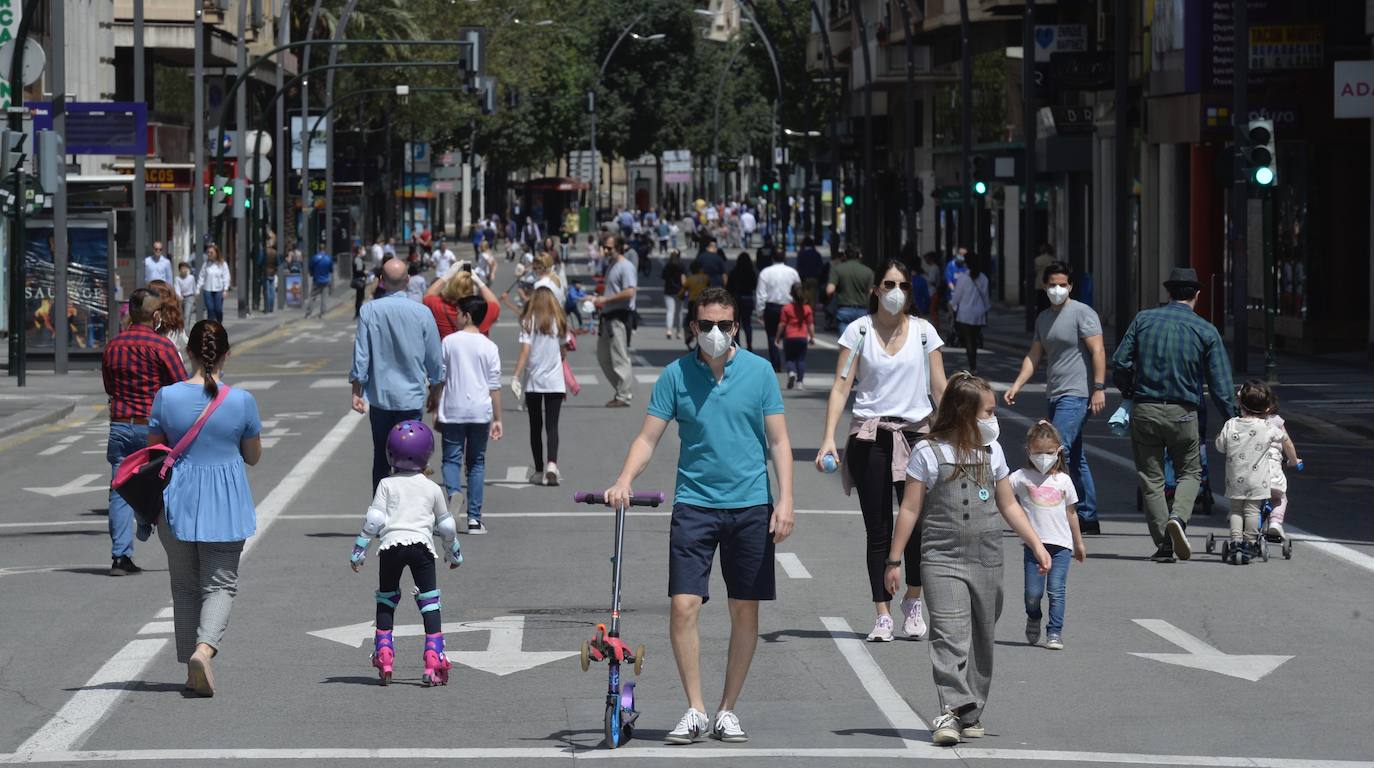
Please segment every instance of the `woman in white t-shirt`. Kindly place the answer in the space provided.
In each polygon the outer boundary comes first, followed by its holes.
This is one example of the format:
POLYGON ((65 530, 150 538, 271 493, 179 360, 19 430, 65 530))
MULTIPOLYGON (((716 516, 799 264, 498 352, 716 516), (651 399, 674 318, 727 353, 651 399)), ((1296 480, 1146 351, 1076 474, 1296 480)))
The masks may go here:
MULTIPOLYGON (((855 398, 842 467, 845 494, 857 488, 867 536, 867 569, 877 618, 869 641, 893 640, 892 597, 883 584, 884 564, 892 538, 894 498, 899 505, 905 486, 907 460, 912 446, 927 429, 934 403, 942 396, 946 384, 939 333, 926 321, 913 315, 912 284, 907 266, 892 260, 876 276, 869 300, 869 314, 850 324, 839 340, 840 357, 827 406, 825 429, 815 464, 823 471, 826 455, 839 459, 833 435, 852 390, 855 398)), ((916 639, 926 633, 921 597, 919 530, 905 549, 907 590, 902 601, 905 634, 916 639)))
POLYGON ((530 440, 534 466, 529 479, 535 484, 558 485, 561 477, 557 464, 559 441, 559 416, 566 391, 563 362, 566 353, 567 323, 562 303, 553 290, 544 285, 534 290, 521 321, 520 354, 514 373, 512 387, 518 398, 522 389, 530 424, 530 440), (548 446, 547 465, 544 461, 544 437, 546 433, 548 446))

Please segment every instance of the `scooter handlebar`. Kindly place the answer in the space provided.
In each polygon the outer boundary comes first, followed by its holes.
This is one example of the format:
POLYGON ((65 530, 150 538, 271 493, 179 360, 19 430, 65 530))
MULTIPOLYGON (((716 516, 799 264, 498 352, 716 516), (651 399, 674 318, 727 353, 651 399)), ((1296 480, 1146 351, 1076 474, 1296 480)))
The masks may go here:
MULTIPOLYGON (((630 497, 630 506, 642 506, 657 507, 667 499, 662 492, 637 493, 630 497)), ((604 493, 580 491, 573 494, 574 503, 602 505, 606 503, 604 493)))

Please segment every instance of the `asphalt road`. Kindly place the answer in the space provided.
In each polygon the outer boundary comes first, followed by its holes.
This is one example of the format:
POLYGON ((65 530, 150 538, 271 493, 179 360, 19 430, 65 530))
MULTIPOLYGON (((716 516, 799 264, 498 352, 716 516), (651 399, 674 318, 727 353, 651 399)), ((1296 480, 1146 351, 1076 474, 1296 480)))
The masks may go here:
MULTIPOLYGON (((636 510, 627 532, 623 633, 649 649, 638 689, 641 718, 634 742, 612 753, 600 746, 605 667, 580 672, 575 651, 608 614, 612 519, 605 510, 572 504, 571 491, 609 486, 637 427, 655 374, 682 349, 662 336, 658 293, 643 293, 648 323, 636 337, 636 408, 611 410, 590 339, 571 358, 585 390, 563 409, 562 488, 533 487, 522 482, 530 461, 526 415, 506 407, 506 437, 489 448, 485 514, 490 536, 464 538, 465 566, 440 576, 453 677, 447 688, 419 687, 421 638, 403 629, 419 622, 413 603, 400 603, 396 684, 380 688, 368 663, 376 558, 358 575, 347 569, 347 555, 369 499, 370 447, 365 419, 349 413, 346 381, 353 326, 345 315, 291 325, 235 351, 226 378, 256 394, 270 444, 249 477, 259 502, 260 529, 244 559, 240 592, 216 672, 220 692, 213 700, 184 700, 173 650, 164 556, 156 542, 139 545, 134 556, 147 573, 119 579, 106 577, 104 418, 96 402, 82 402, 65 423, 0 440, 0 627, 0 763, 194 763, 214 758, 259 766, 383 759, 435 765, 461 759, 485 764, 538 765, 565 759, 628 759, 646 767, 711 756, 728 765, 883 765, 902 758, 973 764, 1372 766, 1374 614, 1374 525, 1360 503, 1369 489, 1340 481, 1367 477, 1367 445, 1323 444, 1294 434, 1309 471, 1291 477, 1292 525, 1307 532, 1292 558, 1235 568, 1201 552, 1202 537, 1225 528, 1224 515, 1194 518, 1195 560, 1166 566, 1147 561, 1152 548, 1136 505, 1128 445, 1097 421, 1088 429, 1105 534, 1088 539, 1089 561, 1070 570, 1064 652, 1026 646, 1022 631, 1020 545, 1006 538, 1005 600, 985 739, 950 749, 931 748, 926 723, 937 713, 925 642, 862 643, 872 622, 857 501, 843 496, 837 477, 812 470, 835 352, 824 344, 811 354, 811 389, 784 393, 796 466, 797 531, 780 549, 778 602, 763 607, 758 655, 738 711, 750 742, 669 747, 660 742, 685 709, 667 636, 667 510, 636 510)), ((712 705, 723 680, 728 618, 722 598, 702 611, 703 674, 712 705)), ((1044 410, 1044 396, 1024 391, 1016 409, 1001 408, 1005 449, 1014 465, 1024 460, 1020 435, 1044 410)), ((676 454, 672 428, 640 486, 671 491, 676 454)), ((983 375, 1006 383, 1017 360, 994 351, 979 358, 983 375)), ((514 367, 516 325, 507 316, 494 330, 507 373, 514 367)), ((949 353, 948 370, 963 368, 962 353, 949 353)))

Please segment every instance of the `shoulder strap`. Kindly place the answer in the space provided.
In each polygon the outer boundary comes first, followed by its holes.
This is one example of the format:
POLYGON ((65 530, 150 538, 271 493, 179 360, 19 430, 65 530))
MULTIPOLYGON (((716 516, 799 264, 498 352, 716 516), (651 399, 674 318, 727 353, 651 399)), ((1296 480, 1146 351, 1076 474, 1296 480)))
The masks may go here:
POLYGON ((195 423, 181 438, 167 456, 164 462, 164 473, 192 444, 206 422, 227 396, 230 388, 226 385, 221 384, 215 398, 208 403, 195 423))

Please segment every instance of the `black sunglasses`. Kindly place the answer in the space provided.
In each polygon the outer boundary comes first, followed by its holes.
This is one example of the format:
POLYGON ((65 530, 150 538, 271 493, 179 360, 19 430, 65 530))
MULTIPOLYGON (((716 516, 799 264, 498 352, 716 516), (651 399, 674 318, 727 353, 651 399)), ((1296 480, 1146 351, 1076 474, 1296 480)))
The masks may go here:
POLYGON ((898 282, 890 280, 884 280, 881 285, 884 290, 890 290, 894 288, 899 288, 903 291, 909 293, 911 292, 912 286, 910 282, 898 282))
POLYGON ((732 332, 736 322, 735 320, 722 320, 718 321, 702 320, 695 320, 700 333, 707 334, 711 332, 714 328, 718 328, 724 333, 728 333, 732 332))

